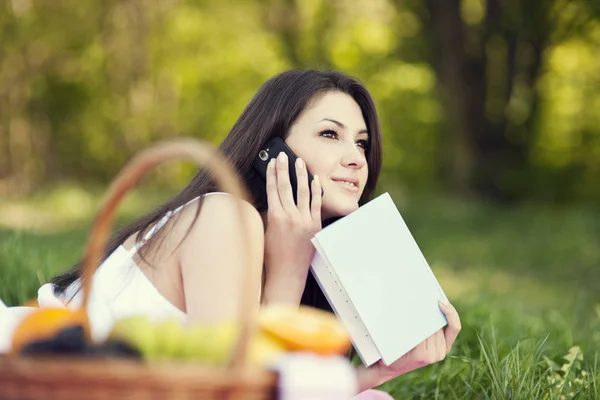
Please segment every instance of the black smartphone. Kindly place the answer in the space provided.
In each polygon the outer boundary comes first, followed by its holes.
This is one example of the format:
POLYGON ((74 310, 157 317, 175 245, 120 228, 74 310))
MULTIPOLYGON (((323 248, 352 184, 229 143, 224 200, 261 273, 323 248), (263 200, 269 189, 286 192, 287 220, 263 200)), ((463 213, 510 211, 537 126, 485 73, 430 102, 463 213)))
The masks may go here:
MULTIPOLYGON (((297 157, 281 138, 275 137, 265 144, 265 145, 256 156, 253 166, 266 184, 266 175, 267 167, 271 159, 277 158, 277 157, 282 151, 288 156, 288 167, 291 185, 294 201, 297 205, 297 191, 298 183, 295 164, 297 159, 297 157)), ((311 184, 314 177, 307 171, 308 175, 308 184, 309 192, 312 196, 311 184)))

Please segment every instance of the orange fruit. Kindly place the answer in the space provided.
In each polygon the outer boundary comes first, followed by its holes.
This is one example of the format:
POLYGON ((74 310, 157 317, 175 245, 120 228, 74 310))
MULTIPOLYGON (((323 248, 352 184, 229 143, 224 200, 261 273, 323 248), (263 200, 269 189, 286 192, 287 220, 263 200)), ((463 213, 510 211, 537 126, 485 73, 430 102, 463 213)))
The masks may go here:
POLYGON ((334 314, 308 306, 293 307, 282 305, 263 307, 259 315, 259 326, 262 331, 274 337, 292 351, 305 351, 312 352, 322 355, 334 355, 346 353, 351 345, 350 337, 341 323, 334 314))
POLYGON ((22 305, 25 307, 34 307, 38 308, 39 306, 38 302, 36 298, 34 298, 27 301, 22 305))
POLYGON ((17 353, 27 344, 40 340, 50 339, 63 329, 79 325, 83 326, 85 334, 89 337, 89 325, 86 313, 82 310, 73 310, 61 308, 40 308, 27 315, 17 326, 13 333, 12 342, 12 352, 17 353))

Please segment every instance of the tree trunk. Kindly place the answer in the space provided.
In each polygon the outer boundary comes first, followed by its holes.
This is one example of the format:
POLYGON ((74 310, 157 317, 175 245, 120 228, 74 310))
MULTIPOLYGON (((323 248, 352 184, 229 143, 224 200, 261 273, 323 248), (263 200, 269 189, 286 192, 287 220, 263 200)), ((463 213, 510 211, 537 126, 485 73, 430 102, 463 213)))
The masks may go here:
POLYGON ((11 169, 9 147, 9 103, 8 94, 4 94, 0 96, 0 197, 5 197, 8 193, 8 179, 10 175, 11 169))
POLYGON ((461 0, 426 0, 430 21, 430 39, 433 51, 432 63, 438 78, 438 88, 445 116, 440 143, 440 174, 443 182, 460 194, 474 193, 496 201, 509 201, 517 199, 526 192, 529 163, 529 151, 532 138, 532 124, 537 98, 535 86, 539 75, 545 40, 550 31, 545 19, 547 7, 537 9, 540 20, 536 29, 525 28, 526 14, 519 4, 505 4, 498 0, 488 0, 486 15, 480 26, 472 27, 465 24, 460 15, 461 0), (511 102, 519 93, 514 92, 517 86, 531 94, 527 100, 529 113, 520 119, 514 117, 511 102), (519 59, 519 52, 526 46, 531 50, 530 61, 519 59))
POLYGON ((303 32, 301 17, 297 0, 275 0, 267 3, 261 7, 263 24, 267 30, 277 35, 281 41, 283 56, 293 68, 330 68, 330 63, 324 38, 335 15, 334 5, 329 1, 321 1, 314 19, 312 32, 303 32), (302 42, 310 37, 314 45, 308 52, 303 50, 302 42))
POLYGON ((476 86, 480 79, 481 74, 486 72, 479 69, 485 64, 469 63, 464 50, 465 33, 460 15, 460 0, 427 0, 427 6, 430 17, 430 35, 433 58, 432 62, 438 78, 437 88, 444 111, 445 121, 441 126, 440 149, 440 178, 447 184, 448 188, 461 194, 467 193, 470 189, 475 161, 475 151, 473 140, 477 128, 469 114, 478 115, 478 110, 469 109, 475 97, 485 98, 485 86, 476 86), (473 76, 467 77, 467 68, 473 76))

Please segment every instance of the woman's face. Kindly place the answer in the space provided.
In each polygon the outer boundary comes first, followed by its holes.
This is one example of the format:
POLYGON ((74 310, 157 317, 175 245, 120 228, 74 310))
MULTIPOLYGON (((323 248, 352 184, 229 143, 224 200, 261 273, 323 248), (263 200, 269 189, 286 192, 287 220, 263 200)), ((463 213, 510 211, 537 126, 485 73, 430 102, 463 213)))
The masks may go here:
POLYGON ((367 181, 368 167, 365 154, 369 144, 369 137, 360 107, 349 95, 339 92, 328 92, 319 98, 304 111, 291 127, 286 143, 296 155, 304 160, 310 173, 318 177, 324 192, 322 200, 322 219, 347 215, 358 208, 358 203, 367 181))

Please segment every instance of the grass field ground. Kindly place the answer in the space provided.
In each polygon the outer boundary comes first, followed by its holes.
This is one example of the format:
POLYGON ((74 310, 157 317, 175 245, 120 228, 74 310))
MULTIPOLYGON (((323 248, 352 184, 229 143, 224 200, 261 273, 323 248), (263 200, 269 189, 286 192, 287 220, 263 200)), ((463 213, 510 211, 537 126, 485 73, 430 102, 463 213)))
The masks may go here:
MULTIPOLYGON (((507 209, 484 204, 422 194, 408 196, 398 189, 391 193, 442 286, 461 315, 463 329, 451 354, 445 361, 404 375, 381 386, 398 399, 600 399, 600 212, 596 209, 526 205, 507 209)), ((98 191, 68 186, 20 201, 0 201, 0 297, 9 305, 19 304, 35 296, 37 288, 55 274, 69 267, 81 256, 88 229, 99 199, 98 191)), ((165 198, 165 193, 134 192, 119 211, 119 223, 129 220, 165 198)), ((385 311, 393 319, 393 310, 385 311)))

